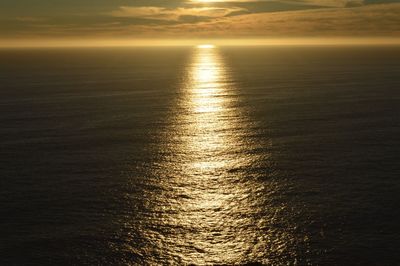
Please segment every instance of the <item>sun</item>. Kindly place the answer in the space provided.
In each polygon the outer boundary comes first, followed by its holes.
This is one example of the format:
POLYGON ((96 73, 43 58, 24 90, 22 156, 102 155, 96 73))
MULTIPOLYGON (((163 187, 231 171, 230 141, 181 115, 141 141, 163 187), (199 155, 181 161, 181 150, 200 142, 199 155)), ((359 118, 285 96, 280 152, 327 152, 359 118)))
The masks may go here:
POLYGON ((215 48, 215 45, 211 44, 201 44, 196 46, 198 47, 196 48, 203 49, 211 49, 215 48))
POLYGON ((191 0, 191 2, 203 3, 207 3, 220 2, 225 2, 225 0, 191 0))

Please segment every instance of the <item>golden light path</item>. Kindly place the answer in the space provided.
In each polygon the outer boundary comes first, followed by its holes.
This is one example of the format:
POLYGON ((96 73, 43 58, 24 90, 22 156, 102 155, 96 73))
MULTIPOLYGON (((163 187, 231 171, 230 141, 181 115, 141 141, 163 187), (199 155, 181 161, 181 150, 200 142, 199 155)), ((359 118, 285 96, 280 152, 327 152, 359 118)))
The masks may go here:
POLYGON ((165 137, 168 144, 163 152, 165 157, 159 166, 156 174, 159 178, 155 180, 154 187, 158 188, 148 196, 152 211, 154 216, 149 218, 151 224, 149 229, 144 228, 145 238, 150 239, 152 246, 146 251, 158 258, 154 263, 206 265, 210 264, 234 264, 251 261, 265 261, 265 252, 275 248, 271 244, 271 235, 265 233, 265 227, 269 219, 263 214, 265 185, 247 170, 264 160, 256 151, 259 144, 252 142, 251 136, 254 132, 254 124, 245 115, 240 107, 237 94, 237 89, 218 49, 210 44, 196 47, 186 72, 177 105, 174 111, 165 137))
POLYGON ((239 185, 233 185, 235 181, 240 181, 240 178, 230 175, 227 171, 245 165, 250 158, 242 157, 240 152, 234 152, 241 141, 235 133, 239 133, 237 124, 242 117, 235 107, 235 91, 231 86, 227 70, 217 49, 211 45, 200 45, 195 52, 188 73, 182 105, 186 109, 182 131, 184 137, 179 150, 187 156, 181 160, 186 163, 184 167, 186 173, 181 180, 185 185, 177 187, 188 198, 180 202, 182 209, 174 220, 187 226, 189 234, 182 238, 181 243, 191 247, 182 254, 187 262, 193 262, 199 264, 238 261, 244 250, 249 248, 246 240, 247 236, 238 234, 234 229, 245 228, 244 223, 251 222, 239 218, 240 207, 251 205, 246 187, 239 185))

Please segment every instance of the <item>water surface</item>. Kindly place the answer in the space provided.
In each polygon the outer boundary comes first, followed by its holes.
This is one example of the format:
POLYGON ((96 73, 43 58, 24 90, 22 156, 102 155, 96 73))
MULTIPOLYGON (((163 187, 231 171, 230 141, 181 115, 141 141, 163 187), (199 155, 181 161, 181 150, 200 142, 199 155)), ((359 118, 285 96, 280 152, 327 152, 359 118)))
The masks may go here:
POLYGON ((219 47, 200 48, 4 50, 0 51, 0 169, 1 263, 11 265, 44 264, 98 264, 102 265, 171 264, 237 264, 256 263, 274 265, 300 264, 323 265, 393 265, 399 263, 399 208, 400 100, 400 49, 395 47, 219 47))

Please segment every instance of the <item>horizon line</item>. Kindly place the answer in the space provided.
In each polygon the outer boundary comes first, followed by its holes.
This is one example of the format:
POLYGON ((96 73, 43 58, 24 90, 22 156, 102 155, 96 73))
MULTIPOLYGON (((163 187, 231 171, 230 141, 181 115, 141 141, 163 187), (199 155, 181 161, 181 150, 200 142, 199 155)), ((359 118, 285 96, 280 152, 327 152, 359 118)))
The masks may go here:
POLYGON ((218 39, 214 38, 206 39, 170 39, 166 38, 154 39, 155 38, 141 39, 17 39, 0 39, 0 48, 63 48, 74 47, 78 48, 91 47, 156 47, 181 46, 195 46, 205 44, 210 44, 218 46, 308 46, 365 46, 388 45, 400 45, 400 37, 311 37, 299 37, 297 38, 222 38, 218 39))

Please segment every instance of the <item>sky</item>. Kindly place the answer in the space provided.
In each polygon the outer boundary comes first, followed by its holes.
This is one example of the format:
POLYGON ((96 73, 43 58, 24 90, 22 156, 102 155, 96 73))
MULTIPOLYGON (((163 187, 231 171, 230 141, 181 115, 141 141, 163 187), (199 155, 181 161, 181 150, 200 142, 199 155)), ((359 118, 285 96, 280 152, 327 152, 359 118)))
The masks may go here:
POLYGON ((161 39, 167 40, 204 39, 279 39, 310 38, 329 39, 348 38, 400 40, 400 0, 227 0, 65 0, 2 0, 0 4, 0 43, 35 41, 55 41, 124 40, 161 39))

